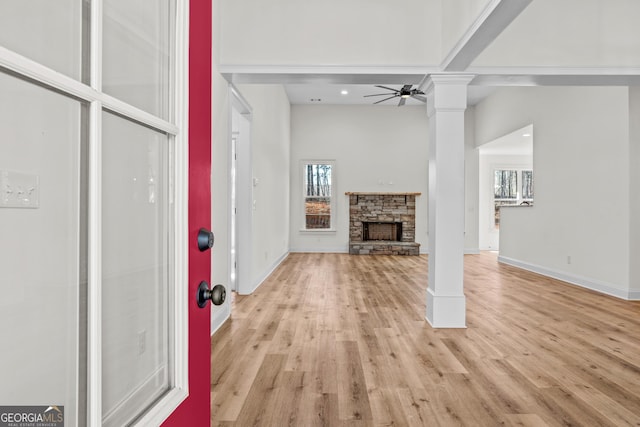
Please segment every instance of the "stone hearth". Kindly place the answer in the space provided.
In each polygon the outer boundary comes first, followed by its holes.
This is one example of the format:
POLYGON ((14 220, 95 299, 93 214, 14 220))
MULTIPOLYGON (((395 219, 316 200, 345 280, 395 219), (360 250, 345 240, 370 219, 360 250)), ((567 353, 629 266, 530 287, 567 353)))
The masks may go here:
POLYGON ((364 193, 348 192, 350 204, 349 249, 350 254, 364 255, 375 254, 400 255, 419 255, 420 244, 415 242, 415 197, 421 193, 364 193))

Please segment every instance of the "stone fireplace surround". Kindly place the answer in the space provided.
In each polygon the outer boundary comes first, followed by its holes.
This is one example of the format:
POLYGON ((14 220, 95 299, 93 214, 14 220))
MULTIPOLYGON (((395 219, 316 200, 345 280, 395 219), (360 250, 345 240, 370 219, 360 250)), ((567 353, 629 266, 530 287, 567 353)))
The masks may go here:
POLYGON ((422 193, 388 193, 366 192, 348 192, 344 194, 349 196, 350 219, 349 230, 349 253, 359 255, 381 254, 392 255, 419 255, 420 244, 415 242, 415 198, 422 193), (397 224, 401 231, 398 235, 399 240, 365 240, 365 226, 367 224, 397 224))

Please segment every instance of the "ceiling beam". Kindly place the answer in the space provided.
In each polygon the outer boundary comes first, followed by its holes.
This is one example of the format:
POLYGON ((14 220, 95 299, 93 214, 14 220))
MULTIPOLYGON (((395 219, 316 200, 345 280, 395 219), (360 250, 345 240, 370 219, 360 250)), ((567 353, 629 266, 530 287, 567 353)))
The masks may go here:
POLYGON ((231 83, 238 84, 256 83, 261 84, 402 84, 415 84, 419 82, 427 75, 438 71, 438 67, 414 66, 302 66, 242 65, 238 66, 230 65, 219 65, 219 71, 225 79, 231 83))
POLYGON ((496 38, 533 0, 492 0, 449 53, 441 65, 443 71, 457 72, 465 70, 496 38))
POLYGON ((529 67, 469 67, 466 72, 477 75, 471 84, 481 86, 635 86, 640 85, 640 67, 529 67))

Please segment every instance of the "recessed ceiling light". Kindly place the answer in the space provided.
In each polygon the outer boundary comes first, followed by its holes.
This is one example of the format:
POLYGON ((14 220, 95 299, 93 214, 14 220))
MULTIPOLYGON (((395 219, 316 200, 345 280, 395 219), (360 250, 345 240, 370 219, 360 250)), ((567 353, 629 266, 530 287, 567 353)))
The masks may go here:
POLYGON ((347 95, 349 92, 348 91, 343 89, 342 91, 341 89, 341 95, 347 95))
POLYGON ((529 137, 532 135, 529 133, 525 133, 521 136, 525 137, 529 137))

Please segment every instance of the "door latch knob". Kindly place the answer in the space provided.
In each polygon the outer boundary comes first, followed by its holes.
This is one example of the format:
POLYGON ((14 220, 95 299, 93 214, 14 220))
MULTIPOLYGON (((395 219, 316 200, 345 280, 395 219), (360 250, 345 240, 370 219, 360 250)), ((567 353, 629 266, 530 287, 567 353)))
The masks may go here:
POLYGON ((209 230, 205 228, 201 228, 198 232, 197 241, 198 249, 202 252, 208 250, 212 248, 214 244, 214 233, 209 230))
POLYGON ((204 308, 209 300, 214 305, 220 305, 224 303, 226 298, 226 290, 224 286, 220 284, 216 285, 211 289, 209 289, 209 285, 206 281, 202 281, 199 285, 197 292, 197 303, 200 308, 204 308))

